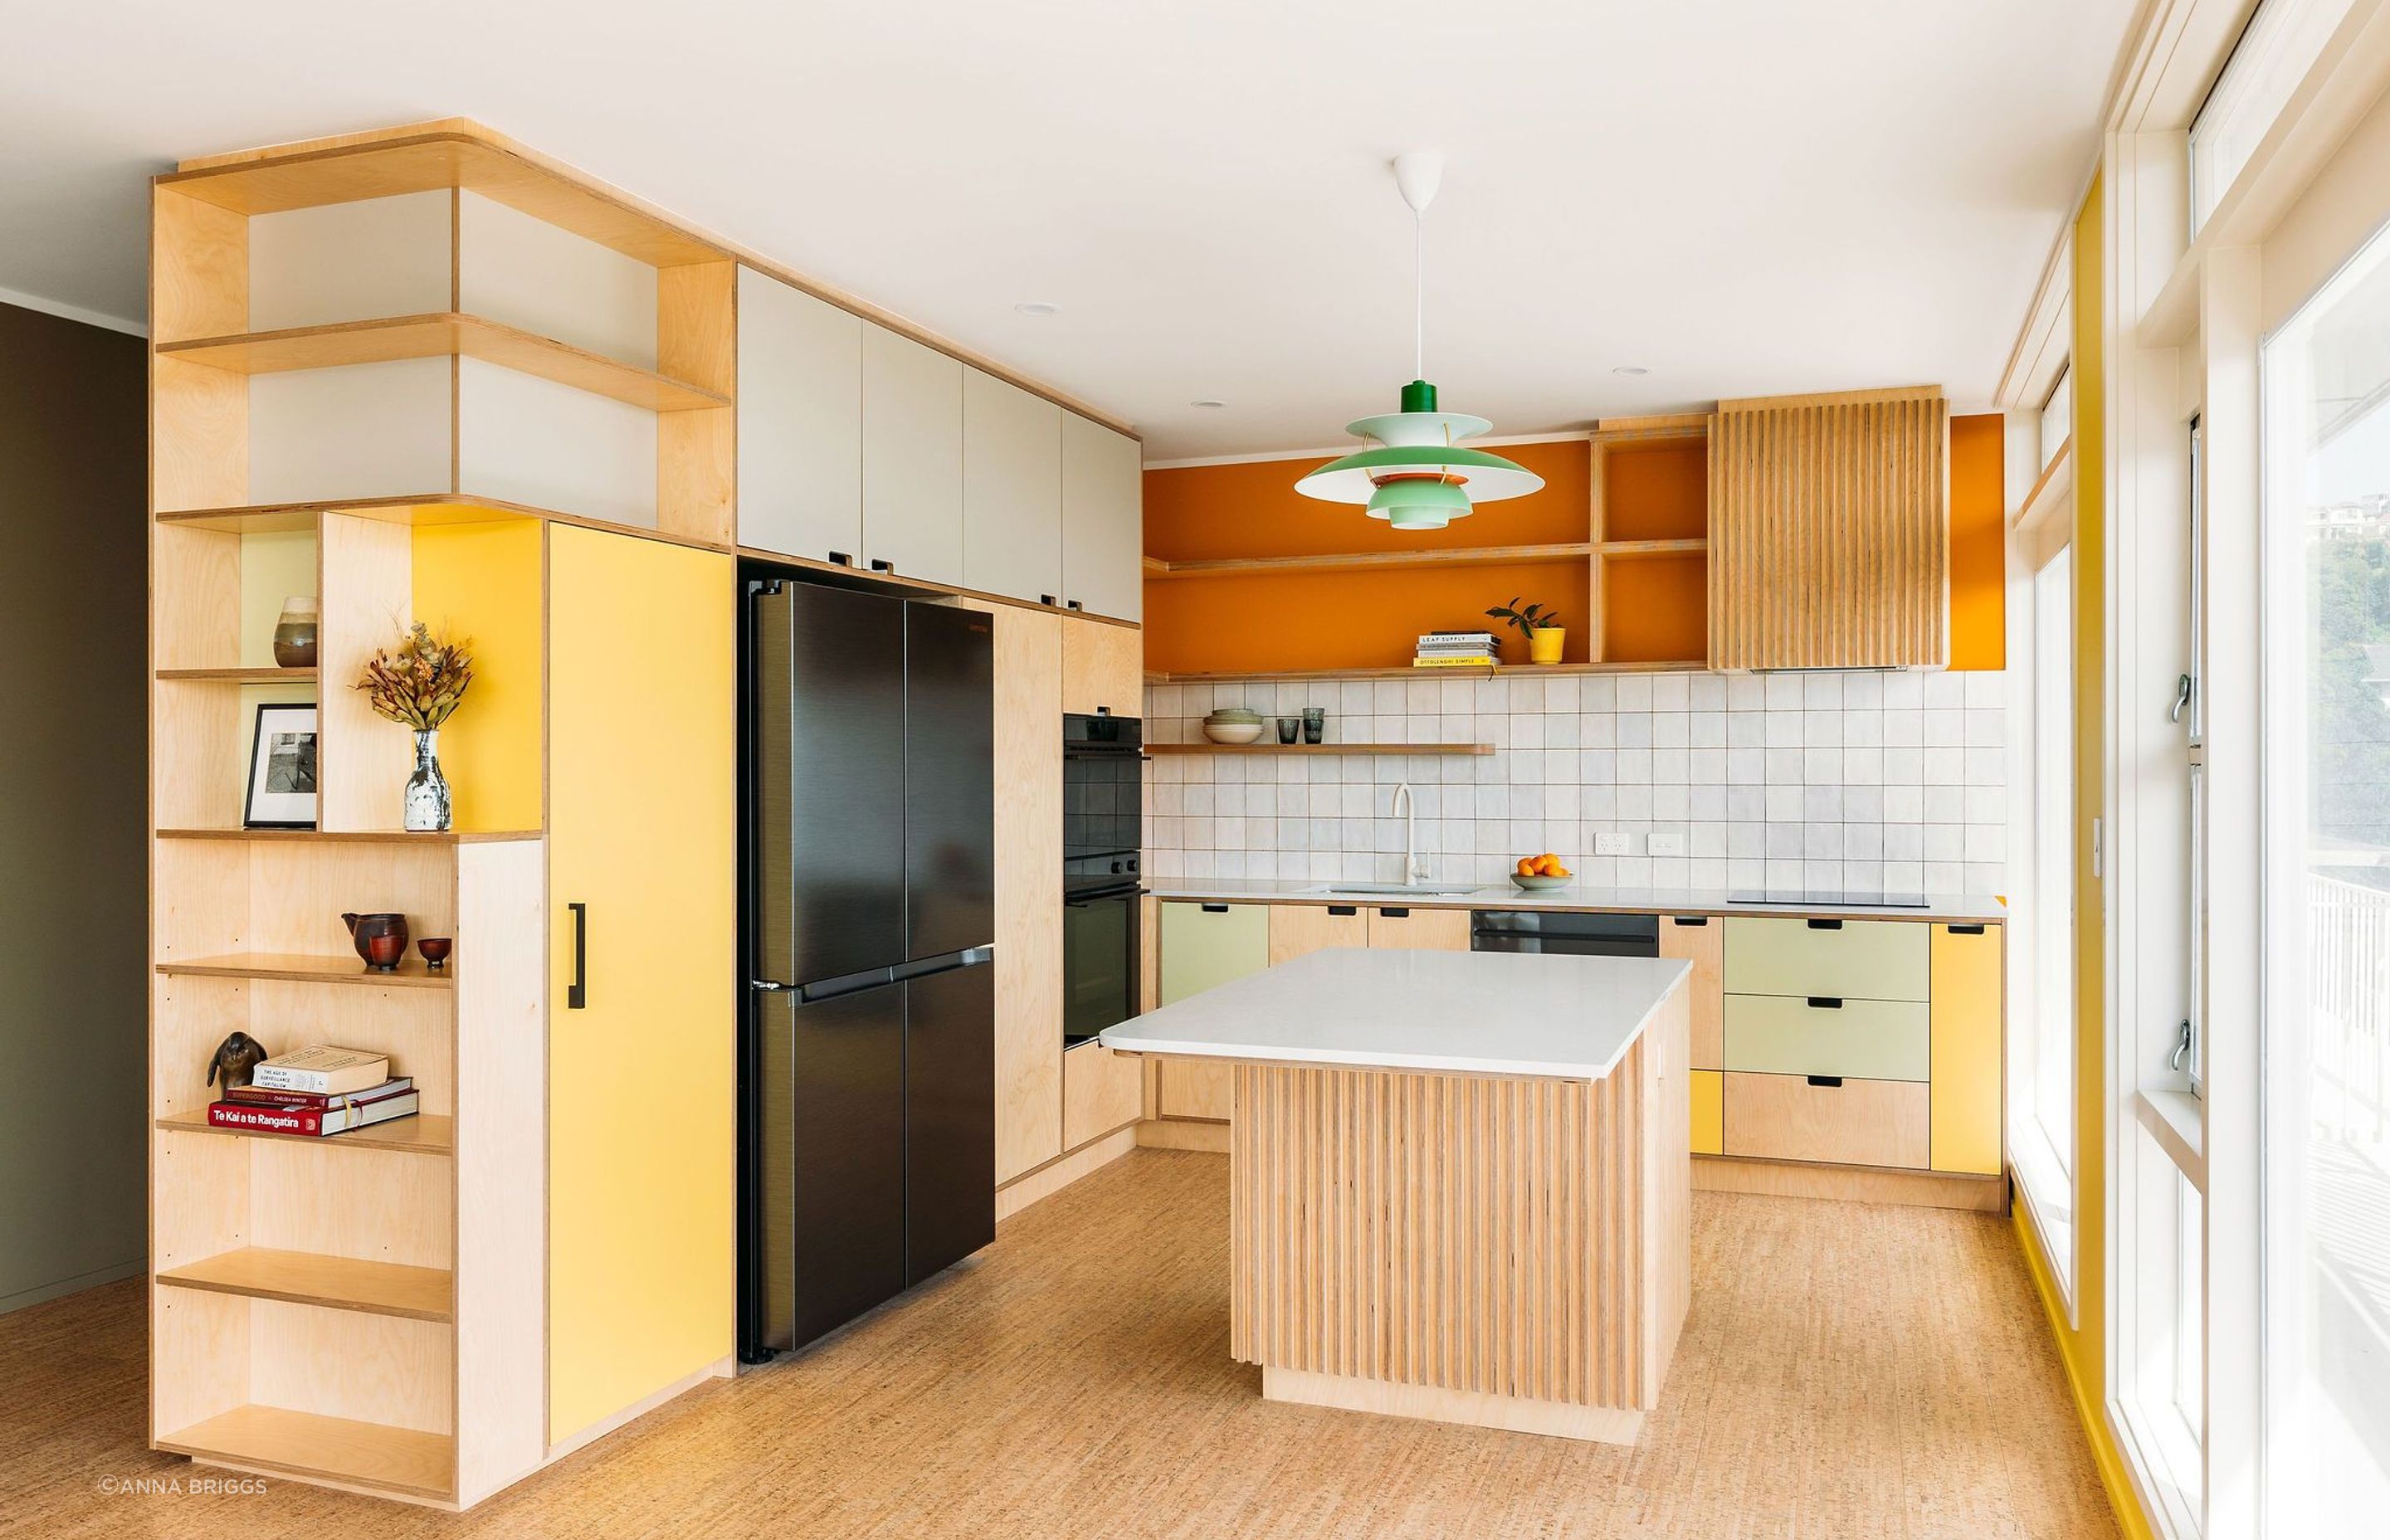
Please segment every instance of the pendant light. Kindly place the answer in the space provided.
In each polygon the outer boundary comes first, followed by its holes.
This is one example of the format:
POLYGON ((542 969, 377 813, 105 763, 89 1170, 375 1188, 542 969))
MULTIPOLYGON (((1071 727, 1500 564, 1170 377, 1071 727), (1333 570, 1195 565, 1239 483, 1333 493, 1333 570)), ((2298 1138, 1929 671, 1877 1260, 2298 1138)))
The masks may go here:
POLYGON ((1399 412, 1356 419, 1346 431, 1376 442, 1376 446, 1334 460, 1298 481, 1296 491, 1321 500, 1364 505, 1368 516, 1405 530, 1438 529, 1474 511, 1474 504, 1526 494, 1542 489, 1543 479, 1508 458, 1459 445, 1459 441, 1487 432, 1494 425, 1481 417, 1439 412, 1435 387, 1424 379, 1423 219, 1441 182, 1442 156, 1424 151, 1407 153, 1392 162, 1398 191, 1414 213, 1415 379, 1401 390, 1399 412))

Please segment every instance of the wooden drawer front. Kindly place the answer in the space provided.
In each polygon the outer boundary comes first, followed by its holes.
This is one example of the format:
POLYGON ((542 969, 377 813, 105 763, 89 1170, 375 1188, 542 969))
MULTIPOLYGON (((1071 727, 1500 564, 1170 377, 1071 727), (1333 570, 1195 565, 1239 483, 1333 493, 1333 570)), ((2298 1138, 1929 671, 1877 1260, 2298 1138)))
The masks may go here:
POLYGON ((1232 1114, 1234 1065, 1227 1063, 1214 1064, 1171 1059, 1159 1064, 1159 1111, 1164 1117, 1227 1121, 1232 1114))
POLYGON ((1931 1067, 1929 1007, 1923 1003, 1846 998, 1831 1007, 1804 997, 1730 995, 1725 1000, 1724 1067, 1728 1071, 1920 1082, 1928 1080, 1931 1067))
POLYGON ((1726 1155, 1921 1169, 1928 1163, 1929 1085, 1920 1083, 1849 1079, 1837 1085, 1819 1085, 1802 1076, 1729 1072, 1723 1076, 1723 1149, 1726 1155))
POLYGON ((1729 994, 1925 1001, 1929 999, 1931 926, 1920 922, 1867 920, 1813 921, 1807 919, 1731 916, 1725 922, 1724 991, 1729 994))

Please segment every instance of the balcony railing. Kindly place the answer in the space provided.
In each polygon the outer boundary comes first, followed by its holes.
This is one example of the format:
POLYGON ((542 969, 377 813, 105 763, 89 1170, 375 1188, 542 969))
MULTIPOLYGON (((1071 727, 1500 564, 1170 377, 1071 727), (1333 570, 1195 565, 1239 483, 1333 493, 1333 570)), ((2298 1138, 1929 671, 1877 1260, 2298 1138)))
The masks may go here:
POLYGON ((2310 1050, 2318 1097, 2312 1111, 2318 1123, 2332 1128, 2345 1136, 2381 1140, 2390 1113, 2390 1083, 2385 1083, 2384 1035, 2390 1025, 2390 892, 2312 873, 2308 877, 2309 1023, 2313 1035, 2310 1050))

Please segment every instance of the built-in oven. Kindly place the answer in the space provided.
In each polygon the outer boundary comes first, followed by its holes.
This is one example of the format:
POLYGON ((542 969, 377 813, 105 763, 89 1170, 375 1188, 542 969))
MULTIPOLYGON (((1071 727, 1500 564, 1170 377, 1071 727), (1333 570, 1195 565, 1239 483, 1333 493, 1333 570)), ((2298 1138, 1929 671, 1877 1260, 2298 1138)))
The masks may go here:
POLYGON ((1103 1029, 1138 1014, 1143 776, 1142 723, 1134 718, 1071 713, 1063 721, 1063 1033, 1065 1049, 1090 1040, 1103 1029))

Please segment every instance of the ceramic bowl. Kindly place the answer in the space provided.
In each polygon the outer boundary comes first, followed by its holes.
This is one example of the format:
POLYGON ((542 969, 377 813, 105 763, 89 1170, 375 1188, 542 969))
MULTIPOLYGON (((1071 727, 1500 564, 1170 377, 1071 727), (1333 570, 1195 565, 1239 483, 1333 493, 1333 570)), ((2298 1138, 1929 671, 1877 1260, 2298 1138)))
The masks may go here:
POLYGON ((1510 874, 1510 880, 1520 889, 1532 892, 1548 891, 1565 887, 1574 880, 1574 876, 1521 876, 1514 871, 1510 874))
POLYGON ((1223 723, 1207 722, 1202 730, 1211 741, 1226 745, 1241 745, 1253 743, 1262 736, 1263 726, 1259 722, 1244 723, 1230 722, 1223 723))

